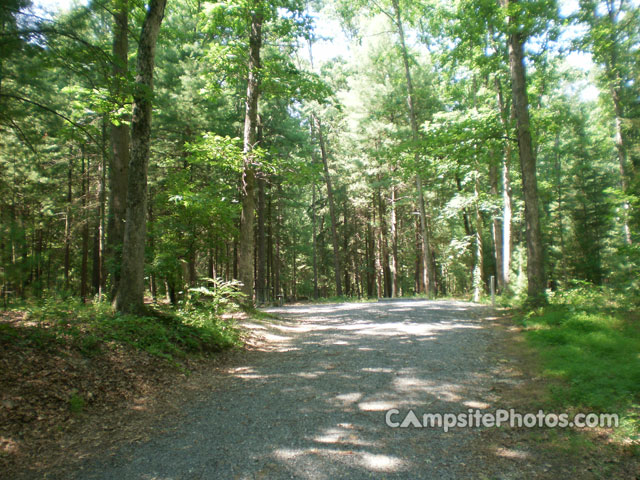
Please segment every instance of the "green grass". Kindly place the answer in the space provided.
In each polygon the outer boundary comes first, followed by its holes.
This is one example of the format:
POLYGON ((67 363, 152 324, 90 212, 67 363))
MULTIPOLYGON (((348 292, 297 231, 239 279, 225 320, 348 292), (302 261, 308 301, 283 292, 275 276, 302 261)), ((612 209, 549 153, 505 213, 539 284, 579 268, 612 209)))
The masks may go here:
POLYGON ((618 413, 621 417, 621 426, 619 432, 628 438, 637 439, 640 432, 638 417, 640 398, 640 321, 622 304, 606 292, 595 288, 587 289, 583 288, 553 296, 548 306, 525 314, 520 318, 528 342, 539 352, 542 364, 542 376, 555 380, 549 383, 549 400, 552 407, 581 409, 590 411, 618 413))
POLYGON ((219 318, 212 310, 202 306, 178 309, 166 307, 150 310, 146 316, 117 315, 107 303, 84 304, 74 300, 48 300, 43 302, 21 306, 21 310, 26 311, 26 321, 15 324, 0 323, 0 346, 4 343, 50 351, 60 350, 69 347, 77 350, 87 357, 99 355, 104 348, 115 345, 126 345, 174 362, 190 355, 201 355, 233 347, 241 343, 240 331, 232 321, 219 318))

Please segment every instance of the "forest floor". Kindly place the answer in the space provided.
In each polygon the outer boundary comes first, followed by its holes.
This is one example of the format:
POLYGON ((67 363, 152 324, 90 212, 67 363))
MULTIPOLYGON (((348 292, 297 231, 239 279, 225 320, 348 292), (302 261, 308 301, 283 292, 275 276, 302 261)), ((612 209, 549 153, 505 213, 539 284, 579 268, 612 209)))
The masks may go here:
POLYGON ((255 332, 246 350, 219 356, 217 363, 203 363, 188 376, 156 375, 166 380, 147 392, 139 391, 116 410, 74 419, 79 427, 44 446, 26 469, 14 470, 9 478, 147 479, 236 478, 241 479, 278 478, 474 478, 483 479, 556 478, 569 475, 576 478, 639 478, 638 458, 630 457, 605 429, 571 430, 508 428, 454 428, 446 432, 437 428, 391 428, 385 424, 385 411, 397 407, 400 421, 410 408, 421 418, 423 413, 465 413, 471 408, 490 412, 503 407, 536 414, 545 394, 544 380, 536 376, 536 358, 510 320, 487 307, 455 301, 394 301, 378 303, 302 305, 269 310, 281 316, 281 320, 243 320, 244 326, 255 332))

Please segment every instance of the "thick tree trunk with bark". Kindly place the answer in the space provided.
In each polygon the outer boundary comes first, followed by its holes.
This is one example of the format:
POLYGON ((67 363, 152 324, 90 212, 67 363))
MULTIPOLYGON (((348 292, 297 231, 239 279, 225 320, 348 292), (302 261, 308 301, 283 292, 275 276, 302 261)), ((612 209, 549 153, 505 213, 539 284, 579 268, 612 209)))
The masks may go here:
POLYGON ((119 312, 132 313, 144 311, 144 253, 146 238, 147 192, 147 174, 150 148, 153 90, 153 75, 155 64, 155 52, 157 39, 164 14, 166 0, 150 0, 147 12, 142 29, 138 48, 136 86, 134 97, 132 125, 132 152, 128 175, 127 208, 122 260, 121 276, 115 301, 116 308, 119 312))
POLYGON ((255 161, 253 151, 257 144, 257 125, 259 90, 260 54, 262 43, 262 26, 263 18, 260 12, 260 1, 255 1, 256 10, 251 13, 251 23, 249 37, 249 58, 244 130, 244 163, 241 186, 241 202, 242 206, 238 255, 238 270, 239 280, 243 283, 242 291, 247 297, 248 303, 253 304, 254 276, 254 219, 256 206, 255 195, 255 161))
MULTIPOLYGON (((107 240, 106 251, 111 279, 111 296, 115 297, 117 291, 121 268, 122 248, 124 237, 127 204, 128 170, 130 158, 130 116, 126 113, 119 115, 118 123, 112 123, 110 128, 111 144, 111 152, 109 170, 109 210, 107 226, 107 240)), ((126 88, 125 84, 128 71, 128 13, 129 9, 128 0, 118 0, 113 15, 113 46, 112 50, 114 61, 112 69, 113 85, 111 93, 117 103, 119 109, 126 110, 124 102, 126 88)))
POLYGON ((509 119, 510 115, 509 112, 510 108, 505 103, 502 93, 502 87, 497 77, 495 83, 499 108, 505 136, 504 150, 502 164, 502 194, 503 204, 502 227, 502 291, 509 291, 511 264, 511 246, 512 196, 510 174, 511 152, 512 152, 510 135, 509 119))
MULTIPOLYGON (((544 265, 544 256, 539 212, 536 167, 536 159, 534 153, 530 128, 530 123, 523 53, 523 45, 525 40, 522 33, 513 30, 508 39, 513 105, 516 119, 520 161, 522 176, 528 259, 527 263, 528 295, 530 301, 534 303, 544 303, 546 284, 544 265)), ((510 28, 517 28, 517 21, 510 16, 509 22, 510 28)), ((502 0, 505 6, 517 2, 517 0, 502 0)))

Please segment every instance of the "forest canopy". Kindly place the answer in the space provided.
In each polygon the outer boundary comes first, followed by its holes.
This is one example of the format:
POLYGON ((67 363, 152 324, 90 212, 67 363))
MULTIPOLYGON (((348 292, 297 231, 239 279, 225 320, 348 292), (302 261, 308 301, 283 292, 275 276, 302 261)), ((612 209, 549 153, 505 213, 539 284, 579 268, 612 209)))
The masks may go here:
POLYGON ((636 0, 560 2, 549 0, 364 1, 232 0, 217 3, 192 0, 94 0, 46 15, 28 0, 6 0, 0 7, 0 284, 3 299, 62 296, 113 300, 119 311, 139 311, 146 296, 178 303, 190 289, 239 279, 249 304, 324 297, 468 296, 480 301, 494 283, 498 293, 544 304, 547 293, 579 283, 607 287, 640 299, 640 140, 640 26, 636 0))

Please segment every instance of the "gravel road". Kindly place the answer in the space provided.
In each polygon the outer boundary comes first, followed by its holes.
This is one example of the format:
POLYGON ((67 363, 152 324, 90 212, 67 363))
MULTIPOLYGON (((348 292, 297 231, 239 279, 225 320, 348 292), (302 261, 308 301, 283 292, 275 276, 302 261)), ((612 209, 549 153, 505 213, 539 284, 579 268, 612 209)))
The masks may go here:
POLYGON ((221 375, 211 392, 194 404, 185 407, 184 415, 174 426, 161 426, 150 440, 122 448, 115 456, 85 465, 77 474, 76 479, 159 479, 328 479, 401 478, 405 479, 518 478, 517 469, 496 473, 489 458, 477 455, 481 429, 455 429, 448 432, 430 428, 388 428, 384 412, 395 407, 403 415, 412 408, 421 419, 423 413, 467 412, 469 408, 495 409, 496 360, 490 346, 502 334, 484 319, 491 313, 486 307, 455 301, 398 301, 295 306, 267 310, 283 318, 270 325, 256 324, 266 342, 263 347, 239 356, 221 375))

